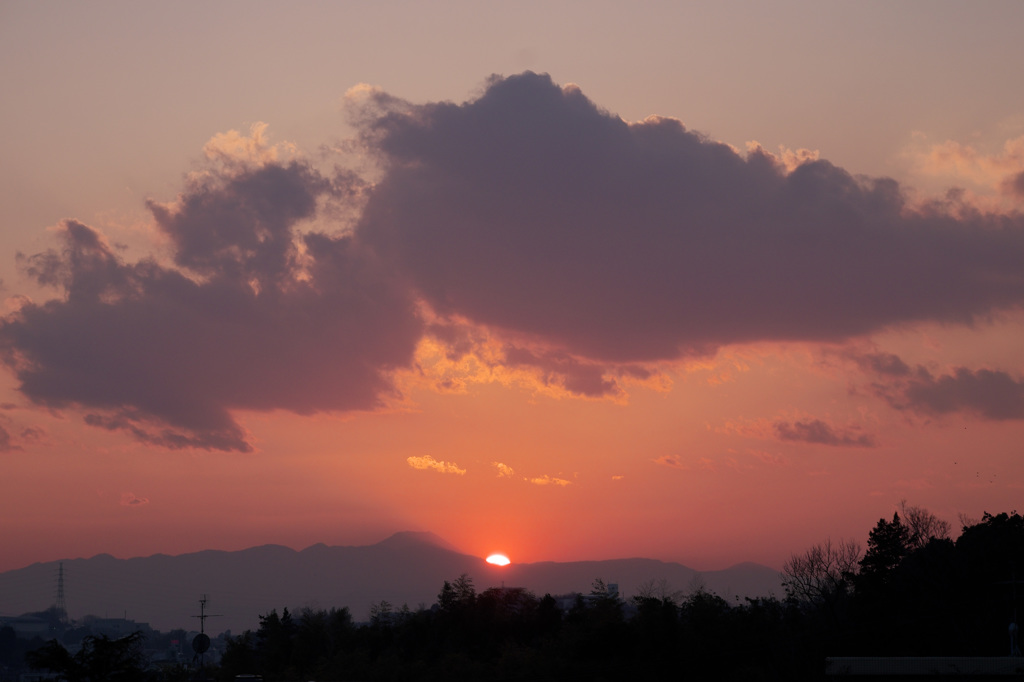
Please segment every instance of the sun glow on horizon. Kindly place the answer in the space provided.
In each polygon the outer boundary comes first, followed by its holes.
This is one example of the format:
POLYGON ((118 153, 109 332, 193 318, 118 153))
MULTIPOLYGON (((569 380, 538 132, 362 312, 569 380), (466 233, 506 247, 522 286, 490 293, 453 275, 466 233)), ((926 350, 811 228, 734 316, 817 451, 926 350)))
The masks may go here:
POLYGON ((486 558, 486 562, 493 565, 500 566, 505 566, 511 564, 510 559, 506 556, 502 554, 492 554, 486 558))

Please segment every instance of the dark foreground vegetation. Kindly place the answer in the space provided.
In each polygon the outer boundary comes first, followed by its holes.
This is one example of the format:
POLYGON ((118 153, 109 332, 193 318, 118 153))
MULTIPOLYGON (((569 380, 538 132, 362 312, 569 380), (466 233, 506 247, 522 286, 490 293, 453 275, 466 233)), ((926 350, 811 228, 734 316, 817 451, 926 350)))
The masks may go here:
POLYGON ((468 575, 443 584, 435 605, 413 611, 381 602, 372 608, 370 624, 354 624, 348 609, 284 611, 262 615, 259 628, 229 639, 217 669, 149 671, 133 652, 138 650, 138 640, 95 641, 73 657, 54 641, 25 655, 33 668, 58 672, 67 680, 219 679, 229 681, 242 674, 260 674, 264 680, 620 680, 625 679, 782 680, 823 678, 825 656, 1010 656, 1008 626, 1014 618, 1016 592, 1024 596, 1024 585, 1012 582, 1024 576, 1024 519, 1016 513, 986 514, 980 521, 966 522, 957 540, 949 538, 949 526, 920 508, 904 506, 891 520, 881 519, 869 535, 865 552, 854 542, 825 542, 791 558, 785 567, 786 598, 753 599, 739 605, 697 588, 685 595, 654 579, 626 602, 597 579, 589 593, 563 600, 547 595, 539 597, 521 588, 488 588, 478 593, 468 575))

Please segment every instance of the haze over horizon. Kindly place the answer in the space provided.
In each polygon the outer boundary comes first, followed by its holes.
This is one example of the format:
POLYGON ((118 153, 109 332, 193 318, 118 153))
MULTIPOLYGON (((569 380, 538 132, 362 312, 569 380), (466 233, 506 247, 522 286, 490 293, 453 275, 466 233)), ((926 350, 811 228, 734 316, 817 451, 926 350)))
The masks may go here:
POLYGON ((213 6, 8 2, 0 10, 0 123, 10 138, 2 166, 0 268, 5 307, 0 325, 0 572, 39 562, 103 554, 126 558, 253 546, 368 545, 401 530, 429 531, 476 557, 499 551, 519 563, 647 556, 707 571, 749 561, 779 568, 789 555, 830 537, 859 540, 904 499, 950 522, 1018 508, 1024 487, 1024 310, 1024 92, 1018 87, 1024 5, 1008 2, 811 3, 524 3, 498 7, 451 1, 420 5, 223 2, 213 6))

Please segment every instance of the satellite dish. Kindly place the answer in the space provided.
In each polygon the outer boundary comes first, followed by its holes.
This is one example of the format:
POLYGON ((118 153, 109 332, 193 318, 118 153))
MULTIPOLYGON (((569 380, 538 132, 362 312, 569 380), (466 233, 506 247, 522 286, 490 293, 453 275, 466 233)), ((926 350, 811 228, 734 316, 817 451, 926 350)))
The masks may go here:
POLYGON ((202 654, 209 650, 211 642, 210 637, 203 633, 196 635, 192 641, 192 647, 196 654, 202 654))

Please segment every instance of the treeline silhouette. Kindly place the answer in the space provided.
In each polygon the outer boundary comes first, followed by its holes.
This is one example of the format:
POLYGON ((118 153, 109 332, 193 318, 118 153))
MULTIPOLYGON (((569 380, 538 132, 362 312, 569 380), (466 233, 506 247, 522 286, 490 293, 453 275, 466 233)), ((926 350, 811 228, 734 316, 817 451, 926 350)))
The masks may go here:
MULTIPOLYGON (((1015 617, 1016 593, 1024 591, 1014 572, 1024 565, 1024 519, 1016 513, 985 514, 980 521, 965 521, 956 541, 949 537, 949 525, 922 509, 904 504, 891 520, 881 519, 868 535, 865 552, 856 542, 828 540, 790 558, 784 568, 785 598, 764 597, 735 604, 697 587, 686 594, 653 579, 627 601, 596 579, 589 593, 577 595, 566 604, 550 595, 539 597, 520 587, 491 587, 478 592, 468 575, 443 584, 433 607, 413 610, 380 602, 371 609, 370 623, 355 624, 348 609, 273 611, 260 617, 260 628, 229 639, 218 669, 205 671, 214 679, 231 680, 241 674, 258 674, 267 680, 480 680, 649 679, 779 680, 824 678, 825 656, 1010 656, 1009 624, 1015 617)), ((40 670, 50 665, 42 649, 31 661, 40 670)))

